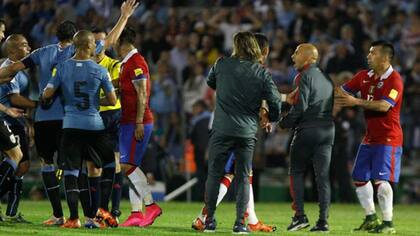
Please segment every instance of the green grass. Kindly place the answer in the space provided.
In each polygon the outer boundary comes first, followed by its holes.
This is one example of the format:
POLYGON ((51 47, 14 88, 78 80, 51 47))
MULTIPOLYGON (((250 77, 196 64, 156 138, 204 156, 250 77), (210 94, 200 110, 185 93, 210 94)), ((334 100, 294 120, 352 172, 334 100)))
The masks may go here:
MULTIPOLYGON (((102 229, 89 230, 85 229, 63 229, 55 227, 45 227, 41 225, 42 221, 49 217, 50 211, 49 203, 45 201, 38 202, 22 201, 20 209, 26 219, 34 223, 31 224, 13 224, 5 222, 0 222, 0 235, 5 235, 10 236, 15 235, 36 236, 40 235, 53 236, 106 235, 125 235, 129 236, 140 235, 198 235, 203 233, 197 233, 191 229, 191 222, 196 216, 200 209, 201 204, 197 203, 164 203, 160 204, 163 209, 163 215, 157 219, 154 225, 147 228, 124 228, 102 229)), ((357 205, 347 205, 333 204, 331 208, 329 221, 330 225, 330 231, 329 235, 372 235, 363 233, 351 233, 352 229, 360 224, 364 216, 361 208, 357 205)), ((258 218, 266 223, 276 225, 278 229, 274 234, 279 235, 309 235, 308 230, 291 233, 286 232, 285 229, 290 222, 292 213, 289 204, 281 203, 258 203, 256 206, 258 218)), ((420 225, 419 221, 420 205, 396 205, 394 209, 395 226, 399 235, 420 235, 420 225)), ((218 227, 216 235, 231 235, 231 230, 234 219, 235 207, 233 203, 222 203, 217 212, 218 227)), ((306 209, 311 225, 316 221, 318 209, 316 204, 306 204, 306 209)), ((129 210, 129 206, 128 202, 122 202, 122 208, 123 214, 121 219, 125 219, 129 210)), ((257 235, 265 235, 268 233, 260 233, 257 235)), ((68 214, 67 207, 64 214, 68 214)), ((79 213, 82 214, 81 208, 79 213)))

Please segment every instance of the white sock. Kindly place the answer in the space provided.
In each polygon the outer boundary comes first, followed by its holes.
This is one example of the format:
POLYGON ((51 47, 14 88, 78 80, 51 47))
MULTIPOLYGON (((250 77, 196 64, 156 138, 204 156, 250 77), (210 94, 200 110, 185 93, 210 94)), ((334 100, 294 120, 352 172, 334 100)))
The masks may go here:
POLYGON ((393 213, 393 191, 391 186, 389 182, 385 181, 380 181, 379 183, 377 196, 380 207, 382 211, 384 221, 392 221, 393 213))
POLYGON ((129 189, 129 198, 131 206, 132 211, 135 212, 142 211, 142 200, 135 192, 131 186, 129 189))
POLYGON ((219 194, 217 200, 216 206, 218 206, 223 199, 227 192, 230 185, 232 181, 229 177, 225 176, 221 179, 219 190, 219 194))
POLYGON ((374 195, 373 187, 370 181, 364 185, 359 187, 356 187, 356 190, 357 196, 362 207, 364 208, 365 212, 366 215, 370 215, 375 214, 374 195))
POLYGON ((136 189, 136 191, 140 194, 143 199, 145 205, 149 205, 154 203, 151 193, 151 190, 149 184, 148 186, 147 178, 141 170, 137 167, 136 168, 132 173, 131 172, 128 176, 129 179, 136 189))
POLYGON ((256 224, 258 223, 258 219, 255 212, 254 202, 253 189, 252 184, 250 184, 249 199, 247 211, 248 215, 248 224, 256 224))

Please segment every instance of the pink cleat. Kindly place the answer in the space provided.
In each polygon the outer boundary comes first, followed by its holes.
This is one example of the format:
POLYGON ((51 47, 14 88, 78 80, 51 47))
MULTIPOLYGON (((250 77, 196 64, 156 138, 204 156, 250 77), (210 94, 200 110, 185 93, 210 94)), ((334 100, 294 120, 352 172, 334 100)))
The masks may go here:
POLYGON ((140 226, 143 220, 144 222, 144 217, 142 213, 143 212, 131 212, 130 216, 127 219, 124 223, 120 224, 121 227, 125 227, 140 226))
POLYGON ((144 217, 144 220, 138 225, 141 227, 146 227, 153 224, 156 218, 160 216, 162 213, 162 209, 155 203, 154 203, 151 205, 146 207, 146 213, 144 217))

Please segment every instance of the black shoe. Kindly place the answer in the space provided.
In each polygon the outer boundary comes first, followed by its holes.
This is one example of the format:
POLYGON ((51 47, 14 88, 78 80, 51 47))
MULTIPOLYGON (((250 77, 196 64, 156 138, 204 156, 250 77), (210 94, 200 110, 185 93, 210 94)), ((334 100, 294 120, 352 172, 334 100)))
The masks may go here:
POLYGON ((247 226, 246 226, 242 223, 235 223, 233 227, 233 234, 249 234, 250 232, 247 226))
POLYGON ((305 216, 307 215, 302 215, 300 216, 296 216, 292 217, 292 221, 290 225, 288 226, 287 230, 290 231, 296 231, 305 228, 309 227, 309 222, 307 217, 305 216))
POLYGON ((204 231, 202 232, 209 233, 214 233, 216 229, 217 224, 215 219, 208 219, 210 218, 206 219, 204 231))
POLYGON ((329 226, 326 220, 318 220, 315 226, 310 229, 310 232, 329 232, 329 226))
POLYGON ((117 209, 113 209, 111 212, 111 215, 115 217, 119 217, 121 215, 121 211, 117 209))

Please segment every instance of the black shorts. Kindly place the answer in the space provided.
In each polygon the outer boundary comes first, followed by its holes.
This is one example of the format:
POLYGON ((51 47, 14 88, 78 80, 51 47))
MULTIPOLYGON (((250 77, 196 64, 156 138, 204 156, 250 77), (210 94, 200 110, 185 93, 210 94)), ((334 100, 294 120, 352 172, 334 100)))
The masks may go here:
POLYGON ((100 112, 103 122, 105 126, 105 131, 109 136, 114 152, 119 152, 119 132, 120 124, 121 112, 120 108, 115 110, 111 110, 100 112))
POLYGON ((0 121, 0 150, 3 151, 7 151, 19 145, 14 135, 9 127, 6 122, 7 121, 1 120, 0 121))
POLYGON ((59 166, 61 169, 68 170, 77 170, 81 169, 83 159, 84 160, 92 161, 96 167, 100 168, 115 161, 114 155, 110 141, 104 130, 99 131, 75 129, 66 129, 64 129, 60 147, 61 149, 61 156, 59 166))
POLYGON ((47 164, 54 164, 54 155, 55 153, 59 154, 59 150, 60 142, 62 134, 62 120, 54 120, 50 121, 40 121, 34 123, 35 139, 35 143, 38 154, 43 160, 47 164))
POLYGON ((9 125, 9 126, 17 141, 19 145, 23 155, 21 161, 21 162, 28 161, 29 161, 30 158, 29 153, 29 139, 27 134, 23 125, 9 125))

